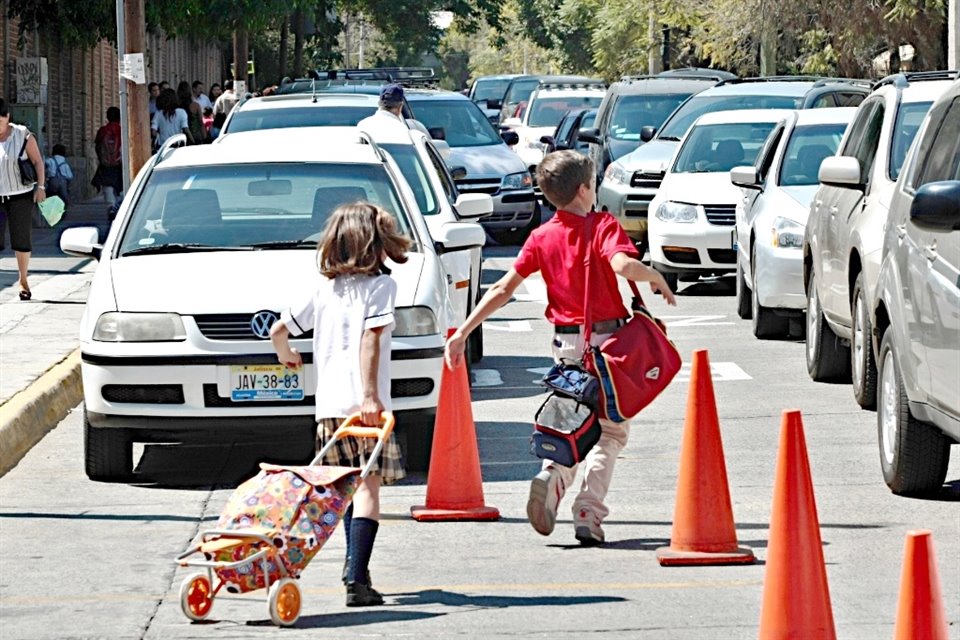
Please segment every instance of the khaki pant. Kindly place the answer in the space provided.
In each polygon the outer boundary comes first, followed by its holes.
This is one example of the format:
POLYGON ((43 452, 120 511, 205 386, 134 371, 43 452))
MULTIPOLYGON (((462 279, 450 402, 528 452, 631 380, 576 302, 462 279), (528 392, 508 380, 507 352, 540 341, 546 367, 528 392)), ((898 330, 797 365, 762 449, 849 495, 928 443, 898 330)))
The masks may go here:
MULTIPOLYGON (((543 469, 551 468, 559 471, 563 488, 572 487, 576 477, 578 467, 582 466, 584 471, 579 491, 573 501, 572 510, 575 522, 579 519, 580 510, 587 510, 596 518, 597 524, 607 517, 609 510, 604 503, 612 478, 617 457, 628 441, 630 422, 626 421, 619 423, 601 419, 601 436, 597 444, 590 450, 582 463, 573 467, 567 467, 548 460, 544 461, 543 469)), ((552 351, 555 359, 579 360, 583 350, 583 332, 575 334, 555 334, 552 343, 552 351)), ((611 333, 599 334, 593 333, 591 337, 591 343, 596 346, 607 340, 611 333)))

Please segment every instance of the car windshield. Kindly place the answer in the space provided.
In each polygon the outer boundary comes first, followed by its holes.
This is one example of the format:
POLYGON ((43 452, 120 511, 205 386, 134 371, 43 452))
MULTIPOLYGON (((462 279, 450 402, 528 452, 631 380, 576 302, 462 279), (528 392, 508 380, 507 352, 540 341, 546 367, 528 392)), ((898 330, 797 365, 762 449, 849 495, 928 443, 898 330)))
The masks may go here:
MULTIPOLYGON (((502 140, 484 114, 473 102, 465 100, 428 100, 416 102, 416 115, 418 120, 431 130, 431 134, 439 133, 438 129, 442 129, 442 138, 452 147, 466 147, 502 144, 502 140)), ((434 134, 434 138, 441 137, 434 134)))
POLYGON ((802 105, 802 97, 775 95, 746 95, 724 96, 707 96, 697 95, 683 103, 672 115, 662 128, 657 137, 663 139, 671 139, 678 140, 683 137, 694 121, 705 113, 726 110, 765 109, 797 109, 802 105))
POLYGON ((556 127, 567 111, 599 107, 603 95, 596 96, 539 97, 532 104, 527 125, 531 127, 556 127))
POLYGON ((779 185, 786 186, 815 185, 819 183, 818 176, 820 164, 824 158, 834 155, 847 125, 838 123, 799 126, 794 129, 784 153, 780 169, 779 185))
POLYGON ((729 123, 697 126, 688 135, 679 153, 673 168, 673 173, 702 173, 725 172, 734 167, 753 164, 767 136, 775 128, 775 123, 729 123))
POLYGON ((232 133, 252 130, 320 126, 354 126, 361 120, 373 114, 377 109, 376 105, 329 106, 319 103, 311 106, 240 110, 228 122, 227 132, 232 133))
POLYGON ((625 95, 616 103, 610 118, 608 132, 611 137, 618 140, 639 142, 640 138, 640 131, 643 126, 660 127, 664 121, 690 94, 667 94, 663 95, 625 95))
POLYGON ((120 254, 183 251, 208 248, 240 249, 297 247, 314 248, 331 213, 340 204, 362 200, 371 202, 394 214, 401 231, 411 236, 410 226, 384 166, 346 163, 270 163, 158 168, 150 175, 125 227, 120 244, 120 254))
POLYGON ((435 215, 440 211, 436 195, 431 184, 425 167, 414 146, 410 144, 380 144, 382 148, 389 152, 399 166, 401 172, 414 194, 420 211, 425 215, 435 215))
POLYGON ((532 92, 538 88, 540 81, 537 77, 524 79, 516 80, 510 85, 504 98, 504 105, 514 105, 527 100, 532 92))
POLYGON ((476 81, 472 98, 476 102, 485 101, 489 99, 502 99, 510 82, 510 79, 480 79, 476 81))
POLYGON ((907 151, 912 143, 923 120, 931 106, 932 102, 918 102, 914 103, 901 103, 898 111, 890 147, 889 170, 889 179, 895 182, 904 164, 907 151))

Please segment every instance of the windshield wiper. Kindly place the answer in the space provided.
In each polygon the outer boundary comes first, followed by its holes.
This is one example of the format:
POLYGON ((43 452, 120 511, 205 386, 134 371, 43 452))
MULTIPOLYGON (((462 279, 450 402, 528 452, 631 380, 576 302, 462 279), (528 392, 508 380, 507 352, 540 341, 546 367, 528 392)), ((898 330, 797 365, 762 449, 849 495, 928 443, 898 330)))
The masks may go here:
POLYGON ((139 247, 122 253, 121 256, 174 253, 189 252, 233 251, 240 251, 251 250, 247 247, 227 246, 213 246, 200 243, 168 243, 164 244, 139 247))
POLYGON ((285 240, 283 241, 273 241, 257 243, 251 245, 251 249, 275 249, 298 248, 314 248, 318 245, 316 241, 306 240, 285 240))

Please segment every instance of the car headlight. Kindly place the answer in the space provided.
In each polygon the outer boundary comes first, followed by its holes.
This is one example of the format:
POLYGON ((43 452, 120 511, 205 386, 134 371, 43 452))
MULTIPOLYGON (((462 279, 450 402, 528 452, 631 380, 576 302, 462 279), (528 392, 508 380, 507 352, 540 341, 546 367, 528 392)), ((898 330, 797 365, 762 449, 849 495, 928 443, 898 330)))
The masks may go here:
POLYGON ((692 223, 696 221, 698 217, 698 210, 696 206, 690 204, 667 201, 661 204, 658 208, 655 215, 659 219, 665 222, 684 223, 692 223))
POLYGON ((616 162, 612 162, 605 171, 604 179, 616 184, 627 185, 629 184, 632 173, 628 171, 620 164, 616 162))
POLYGON ((797 222, 788 218, 777 216, 774 221, 772 232, 772 246, 782 248, 802 248, 804 238, 805 230, 804 226, 797 222))
POLYGON ((178 314, 168 313, 137 313, 109 312, 102 314, 98 319, 93 334, 93 340, 107 342, 141 342, 182 341, 186 339, 186 334, 182 320, 178 314))
POLYGON ((392 334, 397 337, 407 337, 431 335, 439 334, 439 328, 436 316, 432 310, 427 307, 401 307, 394 310, 395 326, 392 334))
POLYGON ((525 171, 505 175, 501 182, 501 189, 523 189, 532 187, 533 181, 529 171, 525 171))

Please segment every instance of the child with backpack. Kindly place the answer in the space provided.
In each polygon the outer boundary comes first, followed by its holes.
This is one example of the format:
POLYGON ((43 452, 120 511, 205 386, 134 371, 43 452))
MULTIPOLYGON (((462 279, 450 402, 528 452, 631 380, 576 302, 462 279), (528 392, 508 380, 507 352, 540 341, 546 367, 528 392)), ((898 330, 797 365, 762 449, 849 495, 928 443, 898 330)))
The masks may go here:
POLYGON ((69 204, 69 186, 74 177, 72 169, 65 157, 66 149, 63 144, 55 144, 52 149, 52 156, 45 160, 46 174, 46 193, 48 197, 56 195, 60 197, 65 204, 69 204))

